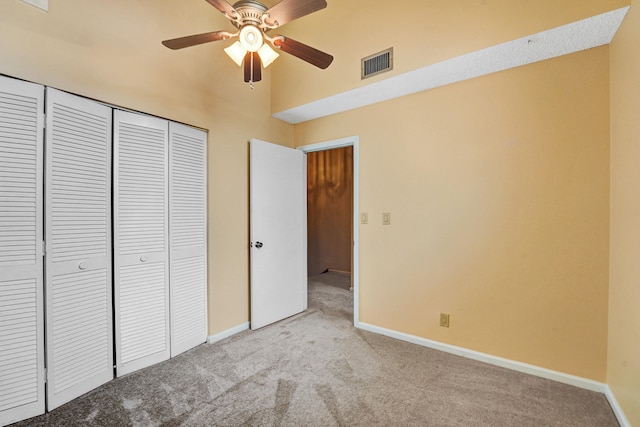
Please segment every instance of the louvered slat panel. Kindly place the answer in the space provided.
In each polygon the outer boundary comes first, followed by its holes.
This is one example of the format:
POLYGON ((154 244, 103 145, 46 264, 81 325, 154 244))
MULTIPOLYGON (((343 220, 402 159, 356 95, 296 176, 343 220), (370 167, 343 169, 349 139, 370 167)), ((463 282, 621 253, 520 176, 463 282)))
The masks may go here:
POLYGON ((113 378, 113 362, 111 226, 111 109, 96 102, 47 88, 47 124, 46 232, 48 251, 46 259, 48 389, 48 406, 50 410, 100 385, 113 378))
POLYGON ((171 304, 171 355, 175 356, 205 341, 207 334, 207 302, 206 230, 207 212, 206 184, 207 178, 207 135, 204 131, 175 123, 170 123, 170 201, 169 210, 170 214, 171 304))
POLYGON ((165 251, 166 207, 165 193, 166 167, 165 144, 167 132, 160 130, 124 123, 120 125, 119 138, 119 183, 120 187, 119 236, 120 255, 142 252, 165 251))
POLYGON ((36 302, 37 292, 36 287, 38 282, 34 279, 24 279, 26 280, 0 281, 0 310, 3 320, 0 325, 0 411, 21 405, 36 402, 38 398, 37 331, 37 306, 36 302), (3 319, 12 319, 11 323, 3 319))
POLYGON ((53 363, 56 368, 55 392, 59 393, 90 377, 97 375, 111 363, 111 347, 103 334, 96 336, 96 330, 107 330, 111 301, 105 285, 108 275, 105 269, 67 274, 55 277, 52 285, 53 295, 53 324, 48 326, 52 329, 54 355, 53 363))
POLYGON ((167 185, 168 179, 168 121, 155 118, 116 110, 114 129, 115 187, 114 191, 115 271, 116 354, 118 375, 122 375, 169 358, 169 311, 168 212, 167 185))
POLYGON ((172 310, 174 314, 172 318, 172 346, 187 349, 203 342, 206 336, 206 297, 206 261, 204 257, 193 257, 172 262, 172 278, 171 282, 172 292, 172 310))
POLYGON ((202 138, 197 138, 175 132, 171 134, 172 140, 171 212, 171 250, 195 246, 206 246, 206 236, 203 232, 206 228, 206 168, 204 167, 206 159, 206 150, 202 138))
POLYGON ((0 425, 5 425, 44 413, 45 407, 44 384, 44 333, 42 241, 43 237, 43 201, 42 197, 43 167, 44 87, 0 76, 0 425))
POLYGON ((0 91, 0 212, 0 266, 34 264, 36 259, 36 224, 37 194, 36 187, 37 169, 38 138, 39 129, 37 125, 38 111, 38 99, 0 91))
POLYGON ((86 258, 92 256, 105 256, 110 248, 108 230, 110 224, 107 192, 111 190, 108 183, 109 145, 106 139, 110 136, 110 116, 101 116, 60 103, 53 103, 49 148, 52 152, 49 188, 55 196, 50 198, 52 221, 50 245, 53 263, 86 258))
POLYGON ((165 335, 167 331, 164 329, 166 312, 165 301, 166 297, 164 288, 157 283, 164 283, 165 267, 163 263, 148 264, 123 267, 120 274, 120 313, 122 336, 121 341, 122 363, 128 363, 145 356, 166 350, 165 335))

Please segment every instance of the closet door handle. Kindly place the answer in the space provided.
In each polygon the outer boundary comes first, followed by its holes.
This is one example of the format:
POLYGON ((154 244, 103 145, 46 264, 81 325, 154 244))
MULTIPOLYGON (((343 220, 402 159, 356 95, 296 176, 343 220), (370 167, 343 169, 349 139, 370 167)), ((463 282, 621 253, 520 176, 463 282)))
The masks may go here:
POLYGON ((86 262, 81 262, 78 266, 78 267, 80 270, 84 270, 88 268, 88 266, 86 262))
POLYGON ((148 256, 143 255, 140 257, 140 261, 142 262, 146 262, 148 258, 146 257, 148 256))

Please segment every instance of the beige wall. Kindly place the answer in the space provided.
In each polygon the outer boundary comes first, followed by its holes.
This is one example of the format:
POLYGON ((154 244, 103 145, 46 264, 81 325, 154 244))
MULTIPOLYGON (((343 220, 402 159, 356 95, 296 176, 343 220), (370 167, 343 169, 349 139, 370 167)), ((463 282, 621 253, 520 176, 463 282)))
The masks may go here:
POLYGON ((611 83, 611 237, 610 264, 608 379, 609 385, 632 425, 640 427, 640 196, 640 23, 640 1, 633 0, 631 9, 610 47, 611 83))
POLYGON ((16 0, 1 0, 0 5, 0 73, 47 85, 77 94, 207 129, 209 134, 209 333, 214 334, 248 321, 248 141, 252 136, 292 146, 293 127, 269 117, 270 73, 252 91, 243 81, 242 71, 223 53, 221 44, 210 44, 173 52, 160 44, 160 40, 220 29, 229 29, 230 25, 222 15, 204 1, 191 2, 163 0, 110 1, 86 0, 51 0, 49 14, 16 0))
POLYGON ((606 380, 609 200, 609 105, 608 46, 526 66, 297 125, 295 129, 296 146, 357 134, 360 138, 360 211, 369 213, 369 225, 360 225, 360 320, 375 325, 599 381, 606 380), (439 312, 451 313, 451 328, 438 326, 439 312), (376 219, 385 211, 392 213, 392 226, 383 226, 376 219))

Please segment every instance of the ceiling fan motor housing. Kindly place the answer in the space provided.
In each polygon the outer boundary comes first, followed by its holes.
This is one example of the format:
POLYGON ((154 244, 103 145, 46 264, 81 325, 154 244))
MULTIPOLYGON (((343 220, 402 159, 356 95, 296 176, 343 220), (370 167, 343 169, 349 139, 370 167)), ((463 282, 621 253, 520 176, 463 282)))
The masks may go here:
POLYGON ((237 12, 239 16, 235 17, 231 17, 233 25, 239 28, 245 25, 250 24, 261 27, 263 23, 262 18, 263 14, 267 11, 267 7, 261 3, 255 0, 240 0, 233 5, 233 7, 237 12))

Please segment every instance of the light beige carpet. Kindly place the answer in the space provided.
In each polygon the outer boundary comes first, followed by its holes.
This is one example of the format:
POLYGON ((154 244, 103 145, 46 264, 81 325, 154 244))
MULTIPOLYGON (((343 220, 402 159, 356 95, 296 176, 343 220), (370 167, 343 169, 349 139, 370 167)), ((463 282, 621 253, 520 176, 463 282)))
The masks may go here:
POLYGON ((60 426, 460 426, 618 426, 615 417, 603 395, 440 352, 355 329, 352 325, 352 293, 337 286, 322 284, 328 277, 310 281, 309 309, 303 313, 257 331, 246 331, 213 345, 201 345, 178 357, 113 381, 47 414, 17 425, 60 426))

